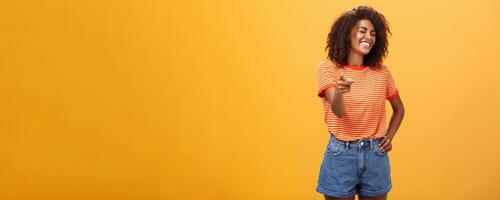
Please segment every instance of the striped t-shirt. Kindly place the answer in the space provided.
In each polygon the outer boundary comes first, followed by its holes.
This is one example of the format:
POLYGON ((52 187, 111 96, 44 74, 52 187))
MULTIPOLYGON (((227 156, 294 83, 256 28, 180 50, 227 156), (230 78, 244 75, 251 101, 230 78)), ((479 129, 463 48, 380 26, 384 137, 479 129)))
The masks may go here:
POLYGON ((378 138, 386 135, 386 104, 385 100, 390 100, 398 96, 398 92, 394 80, 388 68, 384 64, 381 68, 374 69, 367 66, 355 66, 347 65, 343 67, 339 67, 330 60, 324 60, 318 66, 318 95, 321 99, 323 105, 324 115, 324 120, 330 133, 334 135, 337 139, 344 141, 351 141, 363 138, 378 138), (325 89, 332 87, 335 89, 335 81, 339 79, 341 73, 346 80, 352 79, 352 83, 350 91, 344 94, 344 101, 345 115, 339 118, 332 112, 330 103, 325 96, 325 89))

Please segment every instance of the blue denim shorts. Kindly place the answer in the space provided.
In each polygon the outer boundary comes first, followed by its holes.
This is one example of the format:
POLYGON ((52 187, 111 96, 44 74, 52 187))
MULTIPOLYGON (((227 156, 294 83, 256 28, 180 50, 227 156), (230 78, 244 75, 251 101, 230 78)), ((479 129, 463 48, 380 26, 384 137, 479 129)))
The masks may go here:
POLYGON ((380 196, 390 191, 392 187, 390 172, 390 164, 387 152, 383 152, 379 144, 382 138, 377 138, 371 139, 365 138, 355 141, 341 141, 335 138, 333 134, 330 134, 330 139, 327 145, 320 171, 316 191, 323 194, 331 197, 346 198, 355 196, 357 194, 361 196, 380 196))

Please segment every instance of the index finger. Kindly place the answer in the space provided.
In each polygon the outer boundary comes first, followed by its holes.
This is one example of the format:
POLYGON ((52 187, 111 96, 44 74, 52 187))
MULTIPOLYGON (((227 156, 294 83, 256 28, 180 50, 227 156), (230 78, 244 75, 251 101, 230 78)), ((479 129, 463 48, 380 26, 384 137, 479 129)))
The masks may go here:
POLYGON ((352 82, 346 81, 337 81, 338 86, 339 85, 348 86, 352 84, 352 82))

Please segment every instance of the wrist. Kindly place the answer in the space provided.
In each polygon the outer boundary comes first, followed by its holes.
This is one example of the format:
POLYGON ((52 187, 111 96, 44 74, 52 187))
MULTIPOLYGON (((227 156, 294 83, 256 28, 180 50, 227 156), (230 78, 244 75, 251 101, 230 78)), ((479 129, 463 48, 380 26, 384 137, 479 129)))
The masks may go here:
POLYGON ((393 138, 395 134, 391 133, 390 135, 389 133, 385 135, 385 137, 392 138, 393 138))

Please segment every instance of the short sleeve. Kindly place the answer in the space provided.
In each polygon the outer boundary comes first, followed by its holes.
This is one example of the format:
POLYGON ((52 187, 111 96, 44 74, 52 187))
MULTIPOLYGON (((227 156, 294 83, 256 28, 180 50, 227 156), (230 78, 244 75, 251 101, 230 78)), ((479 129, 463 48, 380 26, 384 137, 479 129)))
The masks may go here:
POLYGON ((326 89, 330 88, 335 86, 335 65, 330 61, 322 61, 318 66, 317 74, 318 80, 318 91, 317 95, 322 98, 324 98, 326 89))
POLYGON ((386 96, 387 100, 391 100, 397 97, 399 92, 396 86, 396 84, 394 78, 393 78, 391 73, 387 67, 386 68, 386 96))

